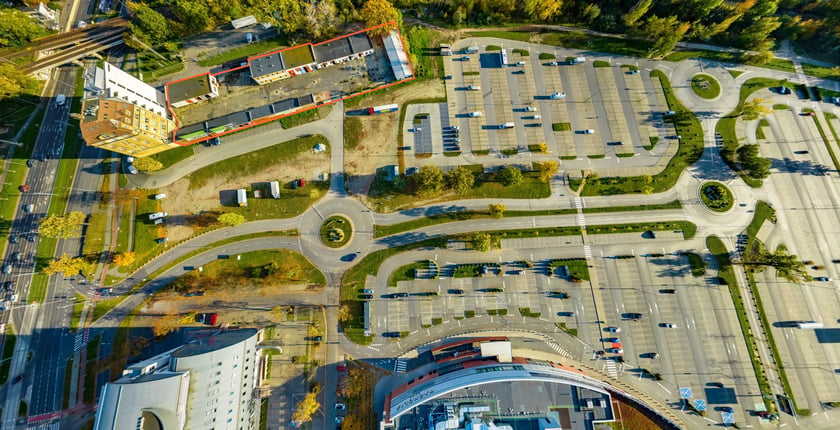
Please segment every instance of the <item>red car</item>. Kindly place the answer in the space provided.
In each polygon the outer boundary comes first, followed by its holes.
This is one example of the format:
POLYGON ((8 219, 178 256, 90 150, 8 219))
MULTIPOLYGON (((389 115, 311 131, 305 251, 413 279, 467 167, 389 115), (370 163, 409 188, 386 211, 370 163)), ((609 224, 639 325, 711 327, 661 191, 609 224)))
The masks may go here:
POLYGON ((20 191, 23 192, 28 192, 29 190, 29 186, 27 185, 21 185, 19 188, 20 191))

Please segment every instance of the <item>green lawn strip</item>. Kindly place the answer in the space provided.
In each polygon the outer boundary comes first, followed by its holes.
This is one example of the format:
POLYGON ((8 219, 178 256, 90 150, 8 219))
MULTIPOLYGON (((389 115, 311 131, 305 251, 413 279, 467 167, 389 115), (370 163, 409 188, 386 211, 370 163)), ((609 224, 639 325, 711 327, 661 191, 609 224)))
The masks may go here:
POLYGON ((266 39, 239 46, 233 49, 214 55, 202 58, 197 61, 198 65, 202 67, 212 66, 239 59, 245 60, 245 57, 253 56, 259 54, 279 49, 286 46, 289 42, 283 37, 275 37, 277 38, 266 39))
POLYGON ((331 108, 330 106, 321 107, 307 110, 291 115, 279 119, 279 121, 285 130, 316 121, 328 115, 331 108))
POLYGON ((682 231, 685 240, 695 237, 696 232, 696 225, 688 221, 668 221, 666 222, 638 223, 622 224, 600 225, 587 225, 586 229, 588 234, 602 234, 625 233, 632 233, 650 231, 682 231))
POLYGON ((766 140, 766 136, 764 132, 764 127, 769 127, 769 124, 766 119, 762 118, 759 122, 759 124, 757 128, 756 129, 756 139, 759 140, 766 140))
POLYGON ((485 48, 486 51, 501 51, 502 48, 500 46, 494 45, 487 45, 485 48))
POLYGON ((159 162, 163 165, 162 169, 165 169, 194 155, 195 152, 193 144, 189 146, 183 146, 167 150, 150 156, 153 159, 159 162))
MULTIPOLYGON (((140 198, 135 201, 135 215, 133 219, 129 217, 130 213, 130 202, 126 204, 121 222, 120 228, 128 229, 129 225, 123 226, 123 220, 128 219, 129 223, 134 222, 133 241, 126 250, 130 250, 135 253, 135 263, 129 266, 120 267, 119 271, 122 273, 128 273, 132 272, 147 262, 163 249, 166 245, 156 243, 155 240, 165 235, 165 231, 161 225, 154 225, 152 221, 148 220, 148 214, 161 211, 161 201, 150 198, 140 198)), ((150 195, 154 195, 154 191, 150 191, 150 195)))
MULTIPOLYGON (((374 225, 374 237, 378 238, 439 224, 451 222, 491 218, 489 211, 460 211, 428 216, 400 223, 387 225, 374 225)), ((682 207, 678 199, 670 202, 662 204, 626 206, 588 207, 583 209, 583 213, 596 213, 642 211, 677 209, 682 207)), ((578 213, 576 209, 571 208, 567 209, 553 209, 526 211, 506 211, 503 216, 507 218, 516 217, 566 215, 578 213)))
POLYGON ((539 53, 539 54, 538 58, 541 60, 554 60, 556 59, 556 55, 555 54, 547 53, 539 53))
MULTIPOLYGON (((135 285, 129 293, 131 293, 141 288, 148 282, 156 278, 166 271, 184 261, 204 252, 208 249, 216 248, 226 244, 257 238, 277 236, 297 236, 297 230, 291 230, 289 231, 268 231, 237 236, 232 237, 217 241, 195 250, 188 253, 171 261, 156 271, 150 274, 146 278, 148 281, 141 282, 135 285)), ((97 301, 96 306, 93 311, 93 318, 90 322, 94 322, 100 317, 106 313, 128 296, 120 296, 110 299, 97 301)))
MULTIPOLYGON (((136 213, 134 218, 131 217, 130 206, 132 205, 127 201, 123 201, 118 203, 122 210, 122 215, 119 219, 119 222, 115 247, 112 251, 116 253, 121 253, 134 250, 133 249, 131 234, 131 223, 134 222, 136 228, 136 219, 140 219, 140 212, 136 213)), ((116 210, 115 212, 113 216, 116 216, 116 210)), ((145 221, 148 221, 147 216, 145 221)), ((110 244, 110 237, 108 241, 110 244)))
MULTIPOLYGON (((833 151, 832 145, 825 132, 820 122, 816 116, 813 116, 812 118, 829 153, 835 168, 840 171, 840 163, 838 163, 838 160, 834 150, 833 151)), ((828 122, 828 119, 825 120, 828 122)), ((836 133, 835 136, 836 139, 836 133)))
POLYGON ((513 49, 513 51, 512 52, 521 56, 526 57, 530 56, 530 52, 528 50, 524 49, 520 49, 516 48, 518 49, 513 49))
POLYGON ((71 381, 73 372, 73 354, 66 361, 65 373, 64 378, 62 398, 62 410, 65 410, 69 408, 70 396, 71 381))
POLYGON ((600 60, 596 60, 593 62, 593 66, 597 68, 606 67, 606 68, 611 67, 611 63, 607 61, 600 60))
POLYGON ((185 63, 179 58, 173 54, 168 54, 164 57, 170 57, 164 60, 150 52, 146 51, 137 52, 136 58, 137 62, 137 70, 140 74, 144 82, 152 82, 158 80, 160 77, 180 71, 185 68, 185 63))
POLYGON ((774 111, 777 110, 789 110, 789 106, 786 104, 774 104, 772 107, 774 111))
POLYGON ((364 131, 364 125, 361 118, 351 116, 344 119, 344 146, 348 149, 355 149, 365 136, 364 131))
POLYGON ((736 78, 745 72, 743 71, 731 69, 726 69, 733 78, 736 78))
POLYGON ((706 99, 713 99, 719 96, 721 92, 720 84, 717 79, 710 75, 702 73, 698 73, 691 77, 691 88, 699 97, 706 99))
MULTIPOLYGON (((0 121, 9 127, 4 132, 0 132, 0 139, 9 140, 13 140, 17 133, 29 117, 33 114, 40 104, 41 100, 40 95, 42 89, 40 81, 35 81, 36 86, 24 89, 22 94, 12 98, 5 98, 0 106, 0 121)), ((22 139, 23 144, 28 142, 22 139)))
POLYGON ((840 71, 838 71, 836 67, 832 68, 814 65, 807 63, 802 63, 803 72, 807 75, 816 77, 829 79, 836 80, 840 80, 840 71))
POLYGON ((586 181, 581 194, 587 196, 638 193, 648 190, 653 193, 663 192, 673 187, 683 170, 698 160, 702 154, 704 145, 702 128, 696 116, 678 101, 665 74, 657 70, 651 71, 651 76, 660 79, 670 110, 675 111, 674 120, 677 134, 681 136, 677 153, 671 158, 663 171, 654 176, 599 178, 586 181))
MULTIPOLYGON (((754 218, 748 226, 746 231, 749 241, 756 237, 757 234, 763 223, 767 220, 775 223, 775 211, 767 202, 759 201, 756 206, 754 218)), ((752 243, 748 243, 748 248, 752 243)))
POLYGON ((717 236, 709 236, 706 240, 707 248, 717 261, 719 268, 719 277, 724 281, 730 292, 746 346, 765 406, 768 411, 775 411, 774 396, 762 365, 758 356, 757 345, 750 329, 747 318, 745 304, 729 259, 729 253, 722 241, 717 236))
POLYGON ((532 312, 530 308, 519 308, 520 315, 524 317, 536 318, 540 318, 541 314, 541 312, 532 312))
POLYGON ((562 259, 553 259, 548 262, 549 275, 553 275, 557 267, 566 266, 569 278, 573 280, 590 280, 590 276, 588 268, 588 264, 586 260, 582 258, 566 258, 562 259))
POLYGON ((689 262, 690 268, 692 275, 696 277, 700 277, 705 275, 706 269, 705 263, 702 258, 698 254, 691 252, 687 252, 682 254, 687 257, 689 262))
POLYGON ((83 400, 85 404, 91 404, 94 402, 96 393, 95 391, 98 357, 99 346, 100 340, 100 336, 96 336, 86 347, 87 354, 85 366, 85 373, 83 393, 83 400))
POLYGON ((663 58, 667 61, 671 61, 678 62, 686 59, 701 58, 729 63, 737 63, 750 65, 765 68, 793 73, 795 72, 793 62, 789 60, 775 58, 767 63, 759 64, 752 62, 744 62, 736 53, 730 52, 711 51, 705 50, 676 50, 663 58))
POLYGON ((721 157, 748 185, 754 188, 761 187, 763 181, 759 179, 754 179, 748 176, 740 169, 735 161, 736 151, 740 144, 735 129, 737 119, 747 98, 754 92, 764 88, 783 85, 785 81, 781 80, 766 78, 752 78, 745 82, 741 88, 739 102, 735 110, 728 115, 721 118, 718 123, 716 131, 720 134, 723 140, 723 147, 721 150, 721 157))
POLYGON ((83 295, 76 293, 75 298, 73 301, 73 311, 71 319, 70 330, 71 332, 75 332, 79 327, 82 312, 84 308, 87 298, 83 295))
POLYGON ((90 255, 104 251, 105 242, 105 230, 107 217, 105 213, 94 207, 92 214, 88 218, 87 223, 84 227, 84 232, 83 255, 90 255))
POLYGON ((388 282, 388 287, 396 287, 399 281, 408 281, 416 279, 415 276, 415 270, 426 270, 431 268, 435 263, 429 260, 423 260, 403 266, 394 271, 390 276, 388 282))
POLYGON ((838 132, 837 131, 834 127, 831 121, 833 119, 837 119, 837 117, 833 114, 829 112, 825 112, 824 115, 829 128, 834 138, 835 142, 839 145, 840 145, 840 136, 838 136, 838 132))
POLYGON ((16 337, 11 324, 7 324, 3 345, 2 362, 0 362, 0 385, 6 384, 9 379, 9 373, 16 343, 16 337))
POLYGON ((570 131, 571 129, 571 124, 567 122, 564 122, 560 123, 552 123, 552 130, 555 131, 570 131))
POLYGON ((658 143, 659 141, 659 137, 657 136, 649 136, 649 144, 647 145, 643 145, 644 149, 648 150, 652 150, 658 143))

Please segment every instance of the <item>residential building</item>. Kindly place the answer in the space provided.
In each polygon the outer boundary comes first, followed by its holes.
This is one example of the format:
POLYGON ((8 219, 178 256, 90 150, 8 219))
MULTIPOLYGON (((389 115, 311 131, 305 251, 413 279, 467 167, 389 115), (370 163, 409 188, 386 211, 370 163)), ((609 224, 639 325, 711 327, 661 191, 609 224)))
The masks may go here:
POLYGON ((208 100, 219 96, 219 85, 216 77, 209 73, 199 75, 168 83, 165 86, 167 100, 172 108, 178 108, 208 100))
POLYGON ((121 430, 126 429, 149 430, 251 430, 259 428, 260 413, 258 387, 262 380, 263 367, 257 345, 262 339, 262 331, 255 329, 242 329, 229 331, 196 331, 199 335, 190 342, 180 347, 130 366, 124 370, 122 378, 102 388, 94 425, 95 430, 121 430))
POLYGON ((93 76, 86 76, 85 89, 97 97, 112 98, 119 98, 130 103, 135 104, 160 116, 168 116, 166 100, 164 93, 116 67, 106 62, 101 67, 97 67, 93 76))

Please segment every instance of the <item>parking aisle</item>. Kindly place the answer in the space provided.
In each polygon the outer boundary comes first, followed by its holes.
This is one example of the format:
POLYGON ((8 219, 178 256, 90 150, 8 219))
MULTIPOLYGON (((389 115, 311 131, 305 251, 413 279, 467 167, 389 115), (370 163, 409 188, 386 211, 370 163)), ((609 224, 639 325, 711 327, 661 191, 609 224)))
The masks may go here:
POLYGON ((594 95, 591 91, 587 77, 587 67, 592 67, 585 64, 565 66, 561 68, 561 72, 566 78, 566 101, 577 150, 578 157, 583 157, 589 155, 604 155, 604 150, 596 131, 596 116, 593 104, 594 95), (583 130, 594 130, 593 134, 584 134, 583 130))
MULTIPOLYGON (((488 144, 486 135, 481 128, 483 121, 483 117, 472 118, 468 117, 469 113, 474 112, 479 112, 484 113, 484 101, 482 93, 486 90, 466 90, 470 84, 481 88, 483 77, 480 75, 481 71, 479 57, 473 54, 468 61, 461 61, 463 72, 464 85, 458 91, 465 101, 463 110, 456 115, 464 119, 460 122, 461 126, 461 130, 467 130, 463 137, 469 140, 470 150, 474 152, 486 150, 488 144)), ((466 150, 463 146, 461 150, 466 150)))
POLYGON ((626 94, 631 104, 639 135, 641 140, 638 142, 634 142, 636 152, 642 152, 644 146, 650 145, 651 137, 655 137, 659 140, 659 134, 653 125, 651 112, 651 106, 647 101, 649 97, 644 85, 641 73, 633 74, 624 74, 624 84, 627 89, 626 94))
POLYGON ((561 124, 566 123, 571 124, 570 112, 567 108, 567 102, 565 99, 557 100, 552 100, 548 98, 551 94, 565 92, 561 77, 561 67, 551 65, 542 67, 543 82, 545 89, 545 94, 536 94, 540 99, 540 107, 543 112, 548 112, 550 120, 544 118, 544 127, 547 133, 551 133, 554 137, 556 144, 556 153, 560 157, 577 157, 578 153, 575 146, 574 135, 574 131, 570 129, 561 131, 553 129, 553 124, 561 124))
POLYGON ((600 91, 609 130, 599 130, 598 132, 603 133, 602 142, 608 147, 617 153, 625 153, 632 152, 632 139, 625 120, 624 110, 618 93, 614 72, 615 67, 596 67, 595 72, 600 91))
POLYGON ((487 107, 487 115, 483 122, 484 132, 488 135, 491 152, 498 152, 504 149, 510 149, 516 146, 515 131, 498 129, 498 125, 508 122, 513 122, 514 118, 510 101, 510 85, 508 80, 513 78, 512 73, 514 68, 502 65, 498 68, 483 68, 489 79, 488 91, 485 91, 485 103, 487 107))
POLYGON ((532 62, 528 61, 528 57, 519 57, 518 54, 516 60, 525 63, 521 66, 517 66, 518 72, 514 81, 516 86, 511 85, 511 101, 519 100, 519 103, 513 103, 514 109, 519 111, 514 114, 517 127, 517 140, 519 148, 523 151, 528 150, 528 145, 536 145, 545 141, 544 133, 540 124, 542 124, 542 115, 538 109, 535 111, 526 111, 526 107, 532 107, 536 108, 536 100, 533 98, 536 96, 535 77, 533 73, 532 62))

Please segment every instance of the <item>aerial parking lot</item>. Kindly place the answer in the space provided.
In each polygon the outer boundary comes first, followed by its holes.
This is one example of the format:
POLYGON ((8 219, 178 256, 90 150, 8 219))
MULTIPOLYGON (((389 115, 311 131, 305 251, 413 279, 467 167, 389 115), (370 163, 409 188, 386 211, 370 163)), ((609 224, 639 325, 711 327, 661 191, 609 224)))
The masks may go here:
MULTIPOLYGON (((669 110, 659 80, 651 77, 648 69, 640 74, 635 64, 615 64, 595 56, 571 65, 563 58, 556 60, 540 59, 540 53, 553 57, 555 48, 536 45, 532 50, 513 49, 466 40, 458 45, 462 48, 443 60, 446 77, 448 123, 461 126, 461 150, 476 155, 514 155, 519 153, 538 152, 539 144, 545 144, 547 153, 568 161, 576 160, 641 156, 652 157, 648 149, 654 141, 667 142, 666 136, 675 134, 669 123, 662 121, 663 113, 669 110)), ((436 148, 432 148, 433 155, 442 153, 436 148)), ((655 159, 638 163, 654 164, 655 159)))

